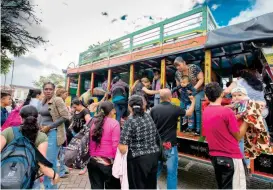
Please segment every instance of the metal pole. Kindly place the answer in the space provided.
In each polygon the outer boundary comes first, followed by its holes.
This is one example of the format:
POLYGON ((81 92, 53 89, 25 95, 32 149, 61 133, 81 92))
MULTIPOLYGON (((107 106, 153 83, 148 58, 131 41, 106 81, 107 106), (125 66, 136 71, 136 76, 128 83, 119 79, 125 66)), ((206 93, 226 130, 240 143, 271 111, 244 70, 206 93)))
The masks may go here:
POLYGON ((4 91, 6 87, 6 75, 5 73, 4 82, 4 91))
POLYGON ((12 70, 11 83, 10 85, 12 89, 13 80, 14 66, 14 59, 12 65, 12 70))

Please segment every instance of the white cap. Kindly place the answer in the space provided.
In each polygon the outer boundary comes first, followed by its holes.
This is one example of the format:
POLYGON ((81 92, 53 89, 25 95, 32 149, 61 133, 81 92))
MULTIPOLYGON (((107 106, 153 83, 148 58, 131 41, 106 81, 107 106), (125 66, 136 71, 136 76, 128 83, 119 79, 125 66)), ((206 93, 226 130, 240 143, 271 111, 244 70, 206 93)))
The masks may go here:
POLYGON ((240 92, 238 93, 244 93, 242 94, 248 95, 246 89, 242 87, 236 87, 231 90, 231 94, 236 93, 240 92))

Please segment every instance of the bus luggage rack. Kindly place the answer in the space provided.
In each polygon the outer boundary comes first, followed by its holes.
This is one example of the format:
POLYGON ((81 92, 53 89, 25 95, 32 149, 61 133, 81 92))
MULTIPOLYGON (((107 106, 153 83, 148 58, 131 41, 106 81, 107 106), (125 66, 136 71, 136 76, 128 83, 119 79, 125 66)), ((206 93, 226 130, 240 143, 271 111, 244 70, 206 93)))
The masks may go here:
POLYGON ((115 40, 110 41, 110 40, 94 48, 91 48, 84 52, 80 54, 79 61, 79 65, 84 65, 103 60, 110 59, 113 57, 127 54, 144 49, 150 48, 167 43, 183 40, 183 37, 188 36, 195 37, 201 34, 205 34, 207 31, 212 30, 217 28, 217 25, 208 7, 205 6, 194 9, 190 11, 174 17, 170 18, 158 23, 137 31, 127 35, 115 40))

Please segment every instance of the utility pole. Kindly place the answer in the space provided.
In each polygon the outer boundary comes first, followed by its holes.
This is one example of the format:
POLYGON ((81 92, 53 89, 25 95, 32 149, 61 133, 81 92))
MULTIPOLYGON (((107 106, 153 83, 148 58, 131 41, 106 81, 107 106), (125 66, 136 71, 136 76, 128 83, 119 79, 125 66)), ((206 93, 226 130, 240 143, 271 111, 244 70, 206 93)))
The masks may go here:
POLYGON ((14 59, 12 65, 12 70, 11 83, 10 85, 12 89, 13 80, 14 68, 14 59))
POLYGON ((4 76, 4 91, 6 87, 6 73, 4 76))

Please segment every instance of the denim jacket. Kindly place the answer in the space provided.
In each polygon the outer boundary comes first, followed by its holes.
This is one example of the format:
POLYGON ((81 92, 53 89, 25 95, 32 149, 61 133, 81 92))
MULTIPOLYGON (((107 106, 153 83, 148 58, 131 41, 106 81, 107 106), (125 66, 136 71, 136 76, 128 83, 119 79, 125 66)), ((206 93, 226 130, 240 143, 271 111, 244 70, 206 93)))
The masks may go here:
POLYGON ((183 87, 180 85, 176 87, 172 90, 172 94, 173 93, 181 89, 180 94, 180 101, 183 101, 185 103, 189 103, 191 102, 189 98, 190 95, 194 96, 198 93, 197 92, 193 85, 191 84, 189 84, 185 87, 183 87), (191 91, 191 93, 188 93, 188 91, 191 91))

